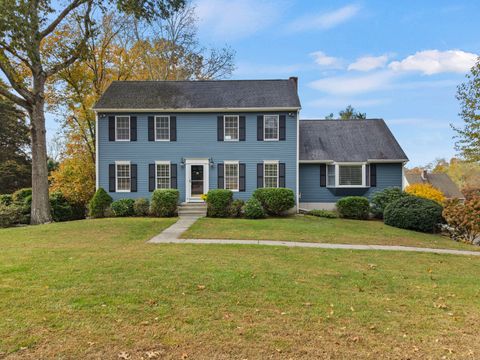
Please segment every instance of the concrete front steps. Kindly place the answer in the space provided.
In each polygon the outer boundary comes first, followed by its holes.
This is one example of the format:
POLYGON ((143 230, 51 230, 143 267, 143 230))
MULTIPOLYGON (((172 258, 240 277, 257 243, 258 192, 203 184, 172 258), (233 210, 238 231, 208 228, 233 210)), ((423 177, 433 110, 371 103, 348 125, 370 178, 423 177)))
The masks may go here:
POLYGON ((206 216, 207 212, 207 208, 206 204, 202 202, 203 203, 183 203, 179 206, 178 211, 178 215, 181 216, 190 216, 201 217, 206 216))

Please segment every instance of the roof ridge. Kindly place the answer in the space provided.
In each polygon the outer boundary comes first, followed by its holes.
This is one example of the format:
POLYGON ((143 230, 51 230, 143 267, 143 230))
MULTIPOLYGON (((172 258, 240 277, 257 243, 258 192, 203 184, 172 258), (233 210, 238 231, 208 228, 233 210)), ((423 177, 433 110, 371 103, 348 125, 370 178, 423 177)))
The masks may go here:
POLYGON ((131 82, 145 83, 149 82, 156 83, 163 83, 168 82, 177 83, 184 82, 188 83, 201 82, 248 82, 281 81, 290 81, 290 79, 220 79, 216 80, 212 79, 200 79, 198 80, 113 80, 112 83, 133 83, 131 82))
POLYGON ((300 119, 300 121, 310 121, 329 122, 338 122, 336 121, 345 122, 349 122, 356 121, 354 122, 373 121, 381 121, 385 122, 386 121, 382 118, 378 118, 358 119, 351 119, 347 120, 336 118, 338 119, 300 119))

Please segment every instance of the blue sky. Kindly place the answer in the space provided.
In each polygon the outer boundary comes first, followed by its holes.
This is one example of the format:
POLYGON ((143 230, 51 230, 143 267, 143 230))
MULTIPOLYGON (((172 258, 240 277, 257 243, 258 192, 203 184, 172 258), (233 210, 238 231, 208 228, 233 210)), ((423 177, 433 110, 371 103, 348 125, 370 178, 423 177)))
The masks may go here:
POLYGON ((409 166, 425 164, 439 157, 449 158, 455 155, 451 123, 461 125, 458 102, 455 98, 456 86, 464 80, 464 76, 480 52, 480 39, 478 32, 479 1, 412 1, 361 1, 229 0, 196 0, 197 13, 200 18, 199 29, 202 43, 218 46, 228 43, 236 52, 236 69, 233 79, 285 78, 298 75, 300 96, 302 103, 302 118, 321 118, 332 112, 336 113, 349 104, 373 118, 384 118, 411 160, 409 166))

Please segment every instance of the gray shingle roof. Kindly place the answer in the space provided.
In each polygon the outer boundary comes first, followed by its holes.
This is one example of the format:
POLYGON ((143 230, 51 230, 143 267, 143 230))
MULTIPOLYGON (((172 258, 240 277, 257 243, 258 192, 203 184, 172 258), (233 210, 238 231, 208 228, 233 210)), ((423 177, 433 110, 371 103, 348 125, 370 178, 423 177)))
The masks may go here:
POLYGON ((406 155, 385 123, 382 119, 369 119, 365 120, 300 120, 300 160, 331 160, 339 162, 363 162, 369 159, 394 160, 408 160, 406 155))
POLYGON ((465 198, 455 183, 451 179, 447 174, 443 173, 427 173, 425 181, 420 174, 410 174, 406 173, 405 175, 406 179, 409 184, 424 183, 430 183, 431 185, 444 193, 445 197, 450 198, 456 198, 463 199, 465 198))
POLYGON ((110 109, 194 109, 237 108, 279 108, 294 109, 301 108, 294 79, 286 80, 216 80, 194 81, 116 81, 112 83, 94 107, 95 110, 110 109))

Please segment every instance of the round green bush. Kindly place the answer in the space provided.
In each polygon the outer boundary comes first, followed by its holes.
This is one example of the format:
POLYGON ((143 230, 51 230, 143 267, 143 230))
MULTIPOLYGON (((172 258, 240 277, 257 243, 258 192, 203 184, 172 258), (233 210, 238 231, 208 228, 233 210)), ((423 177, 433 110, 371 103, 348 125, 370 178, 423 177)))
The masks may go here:
POLYGON ((8 194, 2 194, 4 195, 0 195, 0 205, 4 205, 7 206, 13 203, 12 195, 8 194))
POLYGON ((144 198, 137 198, 134 203, 133 207, 135 216, 144 217, 144 216, 148 216, 149 214, 150 203, 148 199, 144 198))
POLYGON ((277 216, 285 215, 287 211, 295 206, 295 198, 294 193, 291 189, 285 188, 259 188, 254 191, 253 196, 255 198, 260 202, 263 208, 268 215, 277 216))
POLYGON ((0 204, 0 227, 10 227, 19 224, 24 223, 24 208, 22 205, 14 204, 6 205, 0 204))
POLYGON ((340 217, 351 219, 355 219, 362 220, 368 219, 370 210, 370 205, 368 200, 366 197, 356 196, 349 196, 341 199, 337 201, 336 205, 337 211, 340 217))
POLYGON ((51 194, 50 194, 49 198, 50 202, 52 216, 53 220, 57 222, 66 221, 72 220, 73 216, 73 210, 70 204, 60 192, 56 192, 51 194))
POLYGON ((235 218, 242 217, 243 213, 243 208, 245 205, 245 201, 244 201, 240 199, 234 199, 232 203, 229 210, 230 214, 230 218, 231 217, 235 218))
POLYGON ((24 188, 18 190, 12 194, 12 198, 13 202, 19 204, 25 204, 29 199, 31 204, 32 189, 30 188, 24 188))
POLYGON ((261 204, 256 198, 252 197, 246 203, 244 207, 244 214, 246 218, 251 219, 260 219, 265 217, 265 212, 261 204))
POLYGON ((232 191, 223 189, 215 189, 209 191, 207 195, 207 216, 210 217, 225 218, 230 216, 230 209, 233 199, 233 195, 232 191))
POLYGON ((179 196, 179 191, 175 189, 161 189, 153 191, 152 198, 150 208, 150 212, 153 216, 160 217, 172 217, 177 215, 179 196))
POLYGON ((398 199, 386 206, 384 213, 384 223, 391 226, 424 232, 434 232, 439 224, 443 223, 442 211, 443 209, 441 205, 432 200, 411 196, 398 199))
POLYGON ((384 211, 387 205, 396 200, 409 195, 404 192, 398 187, 391 187, 374 193, 371 200, 371 211, 373 215, 377 218, 382 219, 383 217, 384 211))
POLYGON ((113 202, 110 206, 111 209, 115 217, 124 217, 133 216, 134 214, 134 199, 130 199, 126 198, 127 199, 120 199, 113 202))
POLYGON ((91 200, 89 204, 89 216, 93 218, 100 218, 105 217, 105 213, 108 208, 113 200, 111 196, 102 188, 99 188, 95 193, 91 200))

